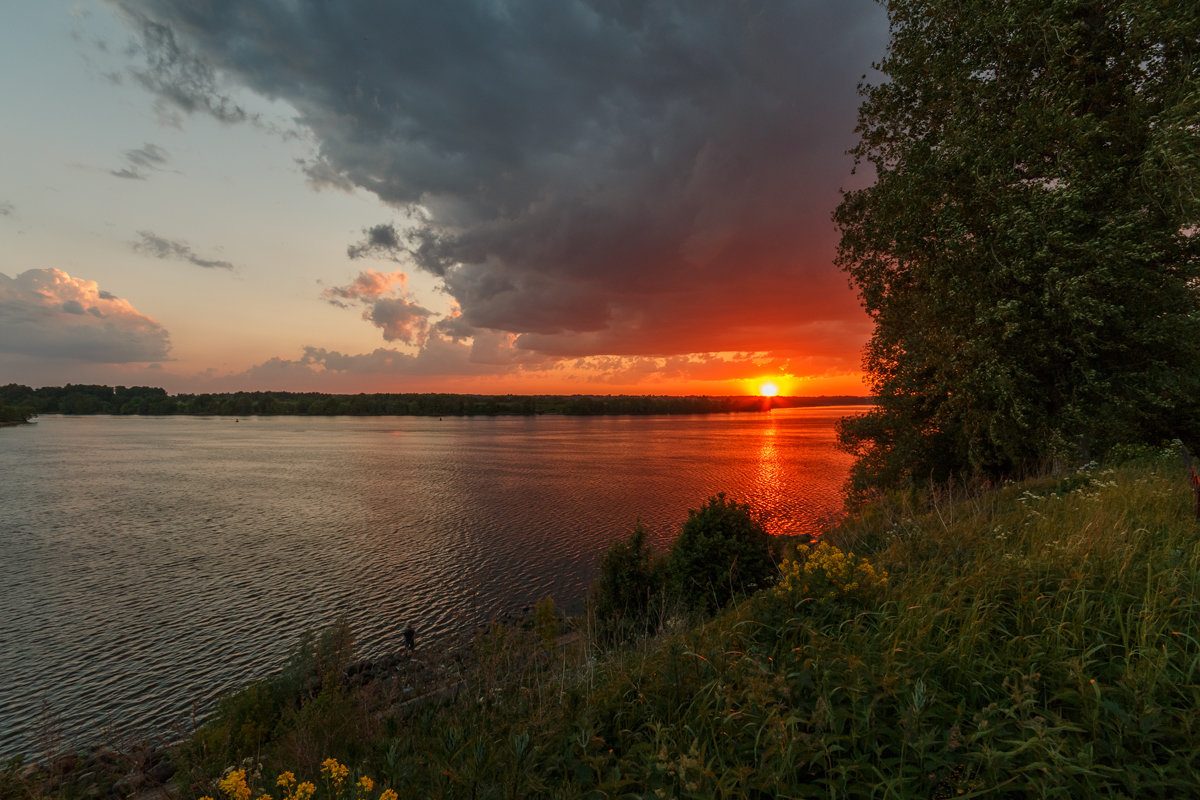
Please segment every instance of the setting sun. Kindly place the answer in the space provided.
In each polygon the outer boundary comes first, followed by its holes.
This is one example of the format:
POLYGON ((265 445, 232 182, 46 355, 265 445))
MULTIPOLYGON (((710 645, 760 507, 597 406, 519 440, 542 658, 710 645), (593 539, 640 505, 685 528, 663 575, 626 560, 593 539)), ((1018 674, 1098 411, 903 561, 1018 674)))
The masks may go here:
POLYGON ((772 397, 778 395, 779 389, 775 382, 767 381, 761 384, 759 388, 759 394, 764 397, 772 397))

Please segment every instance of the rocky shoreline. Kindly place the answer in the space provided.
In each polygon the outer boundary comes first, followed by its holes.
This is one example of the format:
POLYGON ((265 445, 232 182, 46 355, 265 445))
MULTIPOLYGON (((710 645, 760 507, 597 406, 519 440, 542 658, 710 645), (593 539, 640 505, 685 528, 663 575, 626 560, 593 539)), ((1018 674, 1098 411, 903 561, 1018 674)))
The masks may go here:
MULTIPOLYGON (((63 751, 38 758, 16 757, 0 770, 0 798, 64 797, 85 800, 176 800, 181 793, 172 781, 179 770, 179 747, 191 733, 182 731, 172 740, 139 739, 96 744, 74 751, 63 751)), ((350 663, 341 675, 344 685, 371 699, 377 714, 393 713, 404 707, 453 695, 466 685, 466 668, 471 659, 469 646, 445 650, 438 648, 428 652, 405 650, 350 663)))
MULTIPOLYGON (((180 748, 203 722, 198 722, 189 730, 179 730, 169 737, 120 739, 79 749, 46 753, 43 757, 16 757, 0 768, 0 796, 6 800, 41 800, 50 796, 83 800, 178 800, 182 793, 176 784, 180 771, 180 748)), ((476 662, 476 646, 495 630, 522 631, 533 635, 533 606, 524 606, 517 612, 506 612, 488 624, 476 627, 474 635, 417 648, 414 640, 403 649, 351 662, 341 673, 341 684, 354 691, 379 717, 390 716, 422 705, 452 697, 469 688, 476 662)), ((579 639, 571 619, 558 617, 556 644, 561 649, 579 639)), ((320 683, 307 688, 310 693, 319 693, 320 683)))

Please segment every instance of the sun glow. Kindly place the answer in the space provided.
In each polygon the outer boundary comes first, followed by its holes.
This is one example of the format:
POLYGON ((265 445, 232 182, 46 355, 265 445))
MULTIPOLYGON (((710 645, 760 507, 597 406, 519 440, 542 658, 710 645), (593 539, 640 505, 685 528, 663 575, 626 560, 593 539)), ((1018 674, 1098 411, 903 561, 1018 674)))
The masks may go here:
POLYGON ((765 397, 773 397, 779 394, 779 389, 776 383, 769 381, 765 381, 759 385, 759 395, 765 397))

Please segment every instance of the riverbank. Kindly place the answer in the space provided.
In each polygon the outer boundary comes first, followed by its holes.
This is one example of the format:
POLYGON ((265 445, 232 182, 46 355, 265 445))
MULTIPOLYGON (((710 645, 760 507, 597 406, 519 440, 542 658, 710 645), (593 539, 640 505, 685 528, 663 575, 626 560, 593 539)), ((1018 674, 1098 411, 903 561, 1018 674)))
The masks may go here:
POLYGON ((0 387, 0 404, 25 407, 39 414, 91 415, 96 414, 165 416, 422 416, 431 417, 476 416, 524 416, 665 415, 764 412, 776 408, 870 405, 873 401, 870 397, 848 396, 789 397, 783 396, 557 395, 484 395, 433 393, 387 393, 344 395, 309 392, 264 391, 170 395, 163 388, 92 385, 49 386, 37 388, 9 383, 0 387))
POLYGON ((980 491, 953 490, 871 506, 827 535, 828 546, 803 556, 785 585, 761 592, 713 620, 691 626, 664 613, 661 635, 621 649, 601 651, 589 640, 586 620, 574 645, 552 647, 536 627, 498 628, 477 641, 459 689, 417 704, 375 705, 382 691, 335 681, 306 689, 298 703, 276 702, 267 687, 241 693, 174 753, 179 768, 169 787, 181 797, 223 796, 218 781, 228 768, 242 769, 247 788, 282 798, 281 773, 313 781, 317 798, 350 796, 360 776, 372 777, 372 800, 387 786, 401 797, 587 796, 591 795, 734 796, 1088 796, 1195 795, 1200 789, 1195 753, 1200 752, 1200 676, 1200 546, 1191 492, 1177 452, 1142 451, 1127 461, 980 491), (856 581, 863 558, 887 581, 856 581), (334 785, 327 757, 347 766, 345 783, 334 785))

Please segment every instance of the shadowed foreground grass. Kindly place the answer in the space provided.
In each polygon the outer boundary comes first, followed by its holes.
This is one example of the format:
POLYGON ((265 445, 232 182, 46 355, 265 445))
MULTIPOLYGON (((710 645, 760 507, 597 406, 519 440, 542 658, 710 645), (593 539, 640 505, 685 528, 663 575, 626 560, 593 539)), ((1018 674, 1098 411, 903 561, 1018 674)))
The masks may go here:
POLYGON ((381 709, 335 681, 263 726, 254 752, 233 752, 224 745, 238 736, 220 716, 181 750, 183 796, 290 798, 305 780, 316 798, 443 797, 1171 797, 1200 795, 1200 529, 1193 518, 1191 493, 1176 453, 1148 451, 1116 467, 1096 467, 956 497, 946 490, 915 513, 898 503, 871 505, 826 537, 832 544, 798 553, 784 581, 705 623, 604 653, 588 645, 587 629, 575 647, 555 647, 547 631, 499 629, 479 644, 475 662, 456 697, 381 709), (340 783, 326 779, 328 756, 349 768, 340 783))

